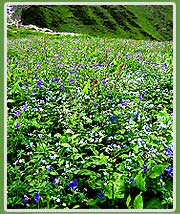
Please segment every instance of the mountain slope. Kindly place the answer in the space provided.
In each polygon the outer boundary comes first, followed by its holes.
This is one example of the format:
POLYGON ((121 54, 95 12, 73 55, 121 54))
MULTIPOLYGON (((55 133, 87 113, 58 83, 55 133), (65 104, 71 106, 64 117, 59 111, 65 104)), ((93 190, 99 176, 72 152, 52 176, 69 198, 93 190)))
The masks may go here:
POLYGON ((42 6, 32 6, 26 10, 22 10, 22 22, 24 25, 29 24, 33 24, 39 27, 48 28, 55 31, 62 32, 67 32, 84 33, 96 36, 103 35, 104 34, 113 36, 117 36, 123 38, 143 39, 158 40, 172 40, 173 34, 173 6, 147 6, 143 5, 139 6, 123 5, 115 5, 89 6, 81 5, 75 6, 48 6, 44 5, 42 6))

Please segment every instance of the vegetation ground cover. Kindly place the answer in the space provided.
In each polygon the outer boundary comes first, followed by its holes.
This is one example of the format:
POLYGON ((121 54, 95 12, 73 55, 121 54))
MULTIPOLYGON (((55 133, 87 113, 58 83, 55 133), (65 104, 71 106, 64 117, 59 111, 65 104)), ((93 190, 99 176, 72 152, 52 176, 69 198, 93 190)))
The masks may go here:
POLYGON ((111 39, 83 36, 74 37, 68 36, 34 36, 8 40, 7 77, 8 134, 7 153, 8 208, 77 209, 103 208, 136 209, 172 208, 173 204, 173 135, 172 127, 173 119, 173 67, 172 42, 162 42, 139 40, 111 39))

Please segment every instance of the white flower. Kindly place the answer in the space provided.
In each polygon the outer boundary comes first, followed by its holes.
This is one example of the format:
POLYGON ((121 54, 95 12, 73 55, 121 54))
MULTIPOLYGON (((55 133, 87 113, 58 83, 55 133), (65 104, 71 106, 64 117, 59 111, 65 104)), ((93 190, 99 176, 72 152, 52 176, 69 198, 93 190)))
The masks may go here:
POLYGON ((66 133, 72 133, 74 132, 70 129, 68 129, 67 128, 66 133))
POLYGON ((60 201, 59 197, 58 199, 57 197, 56 202, 59 203, 60 201))

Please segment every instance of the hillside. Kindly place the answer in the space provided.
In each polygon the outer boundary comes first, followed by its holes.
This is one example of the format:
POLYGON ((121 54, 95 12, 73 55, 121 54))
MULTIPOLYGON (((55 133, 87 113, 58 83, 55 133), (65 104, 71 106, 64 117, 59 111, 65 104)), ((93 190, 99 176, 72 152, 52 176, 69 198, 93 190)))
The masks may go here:
POLYGON ((112 36, 117 36, 123 38, 143 39, 154 40, 172 40, 173 34, 173 6, 133 6, 127 5, 123 6, 118 5, 106 6, 108 5, 96 6, 47 6, 32 6, 26 10, 22 10, 22 25, 31 24, 36 25, 39 27, 48 28, 57 32, 65 32, 84 33, 92 35, 102 35, 104 34, 112 36))

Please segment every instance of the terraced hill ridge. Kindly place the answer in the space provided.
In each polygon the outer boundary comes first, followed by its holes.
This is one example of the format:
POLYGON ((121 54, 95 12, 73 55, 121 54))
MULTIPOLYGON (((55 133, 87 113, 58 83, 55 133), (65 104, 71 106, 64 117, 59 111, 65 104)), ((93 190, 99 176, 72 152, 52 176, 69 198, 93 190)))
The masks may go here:
POLYGON ((59 32, 66 32, 83 33, 95 36, 98 35, 106 35, 129 39, 136 39, 159 40, 159 41, 172 40, 173 36, 173 5, 141 5, 137 6, 133 5, 99 5, 93 6, 81 5, 68 5, 70 6, 65 5, 61 6, 55 5, 47 5, 36 6, 34 5, 27 9, 22 11, 22 25, 31 24, 35 25, 39 27, 48 28, 54 31, 59 32))

